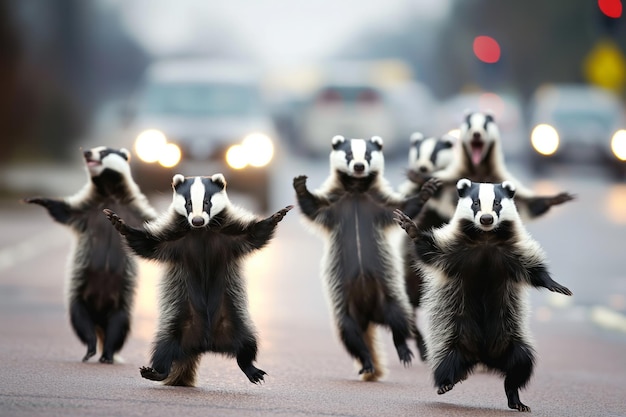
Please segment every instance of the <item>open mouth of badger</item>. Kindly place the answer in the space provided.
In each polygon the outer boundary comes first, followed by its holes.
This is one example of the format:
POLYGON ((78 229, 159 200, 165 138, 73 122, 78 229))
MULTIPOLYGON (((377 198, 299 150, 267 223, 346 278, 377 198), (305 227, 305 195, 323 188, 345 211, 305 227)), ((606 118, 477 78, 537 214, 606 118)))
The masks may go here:
POLYGON ((483 156, 483 152, 485 147, 485 142, 481 139, 475 138, 470 142, 470 146, 471 158, 472 162, 475 166, 480 164, 483 156))
POLYGON ((103 163, 99 160, 94 159, 92 154, 90 152, 86 152, 84 155, 85 162, 88 168, 89 167, 90 168, 99 166, 103 163))

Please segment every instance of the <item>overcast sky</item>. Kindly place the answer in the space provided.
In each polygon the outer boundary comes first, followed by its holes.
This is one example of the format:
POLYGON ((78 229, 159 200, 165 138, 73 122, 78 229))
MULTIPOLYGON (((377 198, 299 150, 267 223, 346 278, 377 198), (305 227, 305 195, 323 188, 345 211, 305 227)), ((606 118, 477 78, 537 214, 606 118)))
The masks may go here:
POLYGON ((226 44, 233 40, 217 37, 224 32, 236 34, 239 43, 245 45, 266 63, 270 65, 289 65, 319 59, 332 52, 335 45, 341 44, 357 31, 371 27, 392 27, 407 16, 418 14, 436 19, 445 16, 449 11, 451 0, 244 0, 108 0, 113 4, 122 7, 122 15, 129 30, 147 49, 156 55, 162 55, 178 51, 186 45, 201 43, 216 39, 226 44))

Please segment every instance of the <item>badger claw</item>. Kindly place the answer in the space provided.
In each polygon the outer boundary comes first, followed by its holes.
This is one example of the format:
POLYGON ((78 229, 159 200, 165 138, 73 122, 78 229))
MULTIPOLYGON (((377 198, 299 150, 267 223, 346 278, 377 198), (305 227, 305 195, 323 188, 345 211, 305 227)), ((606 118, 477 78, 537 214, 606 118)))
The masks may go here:
POLYGON ((301 193, 306 192, 306 186, 307 176, 305 175, 301 175, 296 177, 293 179, 293 186, 295 190, 297 193, 301 193))
POLYGON ((117 214, 112 211, 108 209, 104 209, 103 212, 112 224, 120 234, 125 235, 127 234, 128 230, 128 228, 123 219, 120 218, 117 214))
POLYGON ((418 234, 418 229, 416 225, 412 220, 412 219, 399 209, 395 209, 393 213, 394 217, 394 220, 399 226, 403 228, 409 237, 413 240, 417 238, 418 234))

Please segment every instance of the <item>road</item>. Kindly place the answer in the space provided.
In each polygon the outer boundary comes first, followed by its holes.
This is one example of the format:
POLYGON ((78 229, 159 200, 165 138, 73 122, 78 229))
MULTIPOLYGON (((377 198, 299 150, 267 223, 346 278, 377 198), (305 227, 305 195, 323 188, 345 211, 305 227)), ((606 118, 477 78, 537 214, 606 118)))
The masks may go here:
MULTIPOLYGON (((124 362, 111 365, 79 362, 85 351, 71 331, 64 303, 64 280, 66 260, 72 238, 69 231, 51 221, 40 207, 22 206, 13 200, 3 202, 0 211, 0 353, 3 363, 0 373, 0 416, 206 416, 404 416, 411 415, 452 416, 460 415, 497 416, 514 411, 508 410, 501 377, 478 372, 443 396, 437 396, 428 368, 416 359, 411 368, 404 368, 396 358, 389 332, 382 332, 390 373, 383 382, 367 383, 358 380, 355 367, 335 335, 318 274, 322 243, 303 226, 295 209, 281 222, 275 239, 266 249, 248 259, 246 267, 251 315, 259 333, 260 346, 257 365, 268 373, 264 385, 251 385, 232 359, 206 353, 201 362, 197 388, 165 387, 140 377, 138 368, 148 363, 156 321, 158 265, 142 262, 131 336, 121 353, 124 362)), ((626 333, 625 324, 626 266, 623 255, 626 233, 626 185, 608 183, 596 173, 575 175, 566 171, 548 181, 528 178, 529 185, 544 193, 565 189, 578 195, 577 201, 558 208, 527 227, 547 252, 554 278, 574 291, 572 299, 533 289, 531 296, 533 308, 531 326, 536 342, 538 359, 534 377, 520 398, 539 416, 626 416, 626 333)), ((309 174, 312 189, 326 176, 326 165, 292 160, 276 171, 272 200, 275 210, 293 202, 290 179, 297 174, 309 174)), ((401 165, 389 168, 387 177, 394 183, 401 178, 401 165)), ((154 200, 159 209, 167 206, 169 195, 154 200)))

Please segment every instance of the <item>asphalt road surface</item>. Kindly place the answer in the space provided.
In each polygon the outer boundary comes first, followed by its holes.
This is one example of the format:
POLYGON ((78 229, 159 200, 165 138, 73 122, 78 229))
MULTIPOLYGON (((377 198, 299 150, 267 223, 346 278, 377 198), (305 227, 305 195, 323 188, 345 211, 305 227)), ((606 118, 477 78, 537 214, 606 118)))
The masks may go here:
MULTIPOLYGON (((409 369, 399 363, 388 332, 381 331, 387 355, 389 374, 384 381, 369 383, 359 381, 356 368, 335 335, 319 276, 320 240, 305 229, 295 208, 279 226, 275 240, 264 250, 249 259, 246 267, 251 315, 259 334, 260 347, 256 365, 268 373, 262 385, 251 385, 232 359, 210 354, 203 355, 196 388, 167 387, 141 378, 138 367, 149 364, 150 347, 156 324, 158 265, 142 262, 131 336, 121 353, 123 360, 113 365, 99 364, 95 356, 90 363, 80 363, 85 349, 71 331, 64 303, 64 275, 72 234, 60 225, 54 224, 40 207, 22 206, 12 200, 0 206, 0 416, 378 416, 499 416, 516 412, 507 408, 502 377, 478 372, 446 394, 437 396, 428 368, 417 359, 409 369)), ((535 337, 538 359, 533 377, 520 399, 538 416, 626 416, 626 264, 624 248, 626 241, 626 185, 608 183, 598 175, 572 175, 568 173, 550 181, 531 181, 530 186, 545 193, 564 189, 578 194, 578 201, 558 208, 528 227, 547 252, 554 278, 574 291, 572 299, 533 289, 531 328, 535 337)), ((309 174, 312 189, 327 175, 325 164, 294 162, 277 170, 273 203, 275 210, 294 202, 290 179, 297 174, 309 174)), ((399 169, 389 169, 390 180, 400 179, 399 169)), ((166 196, 158 201, 161 208, 168 203, 166 196)))

